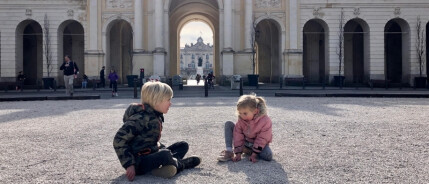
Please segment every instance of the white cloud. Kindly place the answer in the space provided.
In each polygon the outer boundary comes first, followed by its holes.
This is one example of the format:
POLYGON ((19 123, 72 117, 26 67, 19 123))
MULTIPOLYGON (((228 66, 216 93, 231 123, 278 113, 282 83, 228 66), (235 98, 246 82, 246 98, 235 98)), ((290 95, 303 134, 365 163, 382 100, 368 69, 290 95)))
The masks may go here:
POLYGON ((200 37, 201 36, 205 44, 210 43, 211 46, 213 43, 213 33, 211 29, 207 24, 200 21, 194 21, 186 24, 182 29, 180 33, 180 47, 184 47, 186 43, 187 44, 196 43, 199 36, 200 37))

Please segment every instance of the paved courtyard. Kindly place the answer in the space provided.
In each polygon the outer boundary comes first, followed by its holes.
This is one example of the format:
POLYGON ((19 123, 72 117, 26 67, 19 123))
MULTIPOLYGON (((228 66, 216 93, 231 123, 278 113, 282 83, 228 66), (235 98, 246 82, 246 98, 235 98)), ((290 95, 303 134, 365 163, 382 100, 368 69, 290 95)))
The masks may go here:
MULTIPOLYGON (((163 179, 148 175, 137 177, 133 183, 429 183, 429 101, 425 99, 365 98, 284 98, 266 97, 273 123, 274 140, 271 146, 274 153, 274 161, 270 162, 260 161, 254 164, 245 159, 237 163, 218 163, 215 158, 224 147, 223 130, 223 123, 228 120, 235 120, 234 109, 237 97, 213 97, 211 98, 174 98, 165 122, 161 141, 167 145, 183 140, 190 143, 190 155, 194 154, 202 157, 203 161, 197 168, 185 171, 171 179, 163 179)), ((0 102, 0 183, 128 183, 124 174, 124 170, 117 159, 112 146, 113 136, 121 125, 122 115, 128 104, 137 101, 132 99, 64 101, 0 102)))

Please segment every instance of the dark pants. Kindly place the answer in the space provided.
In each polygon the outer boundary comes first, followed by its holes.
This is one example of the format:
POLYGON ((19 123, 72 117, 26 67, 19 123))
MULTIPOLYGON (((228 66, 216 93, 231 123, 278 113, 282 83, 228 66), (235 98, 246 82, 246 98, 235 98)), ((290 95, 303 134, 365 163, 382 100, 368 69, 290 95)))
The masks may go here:
POLYGON ((117 81, 111 81, 110 84, 111 84, 112 92, 115 92, 116 94, 117 90, 117 81))
POLYGON ((184 165, 181 162, 181 161, 187 152, 189 148, 188 143, 187 143, 183 141, 182 142, 178 142, 166 148, 161 148, 158 152, 152 153, 148 155, 142 156, 138 156, 136 159, 136 173, 137 175, 141 175, 151 171, 152 170, 158 168, 162 165, 164 166, 168 165, 172 165, 176 166, 178 172, 182 171, 184 169, 184 165))
POLYGON ((105 87, 105 78, 104 77, 100 77, 100 87, 106 88, 105 87))

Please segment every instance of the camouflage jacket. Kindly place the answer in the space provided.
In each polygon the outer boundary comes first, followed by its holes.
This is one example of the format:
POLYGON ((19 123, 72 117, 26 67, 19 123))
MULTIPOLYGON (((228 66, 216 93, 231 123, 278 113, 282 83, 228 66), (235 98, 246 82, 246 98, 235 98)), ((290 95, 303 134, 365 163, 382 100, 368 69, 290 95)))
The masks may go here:
POLYGON ((157 144, 161 137, 162 125, 163 120, 164 122, 163 114, 156 111, 151 107, 147 104, 142 105, 140 104, 131 104, 126 110, 123 119, 124 124, 117 132, 114 138, 113 142, 113 146, 120 161, 122 166, 125 168, 136 164, 136 160, 139 154, 143 151, 148 149, 148 148, 153 150, 151 152, 158 148, 157 144))

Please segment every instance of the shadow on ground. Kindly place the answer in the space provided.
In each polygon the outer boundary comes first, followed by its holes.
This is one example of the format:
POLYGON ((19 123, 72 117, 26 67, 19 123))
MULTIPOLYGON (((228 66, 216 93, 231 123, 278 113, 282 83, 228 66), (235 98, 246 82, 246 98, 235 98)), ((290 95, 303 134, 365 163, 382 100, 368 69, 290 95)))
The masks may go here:
POLYGON ((248 157, 243 157, 241 161, 237 162, 218 163, 222 165, 227 164, 229 171, 233 173, 238 173, 242 172, 246 174, 247 178, 246 181, 250 183, 282 183, 287 184, 289 183, 288 179, 287 174, 284 170, 281 164, 274 160, 269 162, 267 161, 259 160, 255 164, 248 160, 248 157))

